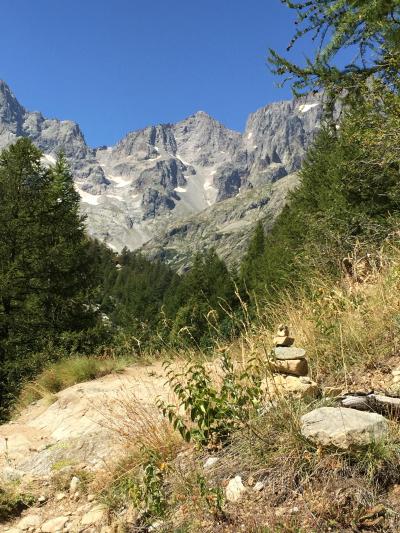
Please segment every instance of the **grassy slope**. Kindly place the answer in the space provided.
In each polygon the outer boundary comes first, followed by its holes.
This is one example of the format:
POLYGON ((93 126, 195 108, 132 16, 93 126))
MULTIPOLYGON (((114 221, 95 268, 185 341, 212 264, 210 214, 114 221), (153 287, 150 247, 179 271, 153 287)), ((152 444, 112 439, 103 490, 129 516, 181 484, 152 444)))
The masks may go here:
MULTIPOLYGON (((344 452, 317 448, 303 439, 298 428, 300 415, 321 404, 329 404, 329 399, 315 400, 311 403, 282 398, 271 412, 260 416, 256 423, 257 435, 243 430, 234 435, 229 445, 219 450, 199 450, 176 441, 172 429, 166 431, 161 441, 149 440, 145 423, 142 429, 142 437, 136 435, 135 446, 131 446, 125 462, 118 465, 115 472, 102 482, 104 500, 110 503, 111 512, 115 512, 115 502, 143 506, 143 497, 148 503, 150 521, 161 515, 165 521, 165 531, 252 531, 256 532, 301 531, 399 531, 400 500, 396 491, 400 480, 400 435, 397 422, 390 422, 390 437, 366 448, 344 452), (228 480, 239 474, 248 489, 238 504, 224 502, 224 488, 228 480), (128 497, 132 487, 143 486, 143 467, 147 468, 150 463, 155 470, 154 493, 140 493, 142 500, 128 497), (210 455, 216 455, 220 459, 213 468, 204 471, 203 462, 210 455), (259 493, 250 488, 256 481, 263 481, 266 487, 259 493), (147 451, 146 460, 137 456, 143 453, 143 442, 147 451), (184 460, 177 454, 185 449, 184 460), (153 496, 158 496, 158 505, 154 505, 153 496)), ((296 299, 283 295, 280 304, 267 310, 257 326, 250 327, 239 343, 230 347, 231 352, 246 358, 269 351, 273 332, 266 324, 285 322, 290 325, 298 344, 307 350, 312 376, 321 386, 336 385, 349 390, 389 389, 392 384, 391 370, 400 363, 399 339, 400 329, 399 267, 400 251, 392 248, 386 255, 382 267, 364 271, 362 283, 346 277, 336 284, 316 279, 312 292, 306 295, 298 293, 296 299)), ((149 424, 149 434, 155 428, 149 424)))
MULTIPOLYGON (((184 442, 166 421, 162 422, 156 412, 141 410, 139 426, 135 404, 127 406, 126 412, 135 411, 131 426, 125 414, 121 422, 126 442, 126 455, 115 464, 115 468, 102 472, 92 481, 89 490, 108 506, 110 520, 116 520, 123 508, 131 509, 127 516, 136 517, 138 508, 146 511, 141 520, 144 525, 161 518, 166 526, 160 531, 252 531, 256 532, 295 531, 362 531, 372 527, 379 531, 399 531, 400 498, 396 491, 400 480, 400 438, 398 424, 391 421, 390 437, 362 450, 342 452, 317 448, 303 439, 299 430, 299 415, 331 400, 315 400, 311 403, 282 398, 272 411, 261 415, 254 421, 256 432, 241 430, 234 434, 229 444, 221 449, 198 448, 184 442), (224 491, 227 481, 239 474, 248 490, 236 504, 225 502, 224 491), (210 455, 218 457, 218 462, 210 469, 204 470, 204 462, 210 455), (258 480, 266 484, 261 492, 252 491, 252 487, 258 480)), ((227 348, 237 359, 247 360, 256 354, 268 353, 274 331, 267 324, 288 323, 299 345, 307 350, 312 376, 321 386, 336 385, 352 390, 386 389, 391 386, 391 370, 400 363, 399 339, 400 335, 400 249, 393 248, 386 252, 382 267, 364 272, 362 283, 345 276, 339 283, 315 280, 312 290, 306 294, 298 293, 296 298, 283 294, 279 305, 261 311, 258 324, 249 324, 242 338, 227 348)), ((32 384, 26 387, 22 396, 23 403, 81 381, 95 378, 120 368, 122 362, 85 358, 66 360, 48 369, 32 384)))
POLYGON ((75 384, 96 379, 111 373, 122 371, 128 363, 127 359, 119 358, 80 357, 74 356, 60 361, 51 365, 41 372, 35 380, 26 384, 21 391, 16 407, 17 412, 33 402, 41 398, 47 398, 51 403, 54 394, 75 384))

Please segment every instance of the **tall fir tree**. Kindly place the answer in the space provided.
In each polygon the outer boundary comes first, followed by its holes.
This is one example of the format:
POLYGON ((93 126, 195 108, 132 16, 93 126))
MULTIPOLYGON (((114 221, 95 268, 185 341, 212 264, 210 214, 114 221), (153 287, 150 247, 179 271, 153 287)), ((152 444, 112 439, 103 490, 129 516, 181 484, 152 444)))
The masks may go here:
POLYGON ((49 354, 38 355, 49 340, 57 344, 57 340, 63 332, 81 331, 94 324, 96 319, 90 305, 89 290, 92 283, 91 266, 82 218, 79 214, 79 197, 74 190, 72 178, 63 155, 59 156, 54 168, 46 168, 41 162, 42 154, 29 139, 22 138, 0 154, 0 356, 0 379, 2 383, 0 408, 6 408, 14 392, 23 379, 32 376, 47 360, 49 354))
POLYGON ((92 258, 89 253, 88 240, 85 234, 84 218, 79 212, 79 195, 74 188, 73 179, 66 160, 64 154, 60 153, 55 164, 50 170, 50 184, 47 195, 47 218, 43 225, 43 240, 46 244, 47 253, 44 265, 43 277, 47 280, 47 286, 43 296, 43 306, 49 326, 56 331, 82 329, 93 321, 93 314, 88 306, 91 300, 89 293, 94 281, 92 258))

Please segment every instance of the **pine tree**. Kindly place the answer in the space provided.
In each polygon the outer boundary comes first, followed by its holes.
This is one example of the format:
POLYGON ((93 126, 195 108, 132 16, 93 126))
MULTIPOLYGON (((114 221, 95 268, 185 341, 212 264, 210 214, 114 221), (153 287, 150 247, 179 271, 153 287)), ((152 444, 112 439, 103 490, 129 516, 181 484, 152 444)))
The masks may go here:
POLYGON ((0 410, 5 409, 23 379, 30 377, 46 363, 49 354, 40 354, 49 339, 56 346, 64 332, 79 332, 95 324, 96 319, 90 305, 89 292, 92 282, 92 264, 84 231, 83 220, 79 213, 79 197, 76 193, 64 156, 60 155, 54 168, 47 168, 41 164, 42 153, 27 139, 19 139, 16 143, 3 151, 0 156, 0 360, 0 376, 2 384, 0 410))
POLYGON ((21 139, 7 150, 3 151, 0 157, 0 298, 0 328, 2 341, 13 342, 25 336, 30 336, 34 344, 36 328, 45 320, 38 304, 43 289, 43 263, 46 256, 46 247, 43 241, 43 223, 48 215, 46 199, 50 182, 50 172, 42 167, 40 162, 41 154, 29 140, 21 139))
POLYGON ((44 222, 42 232, 47 251, 42 275, 47 281, 47 285, 43 299, 43 306, 49 326, 57 331, 83 329, 85 325, 90 325, 93 318, 93 313, 87 311, 90 300, 88 291, 93 285, 92 259, 89 254, 88 241, 85 235, 84 218, 79 212, 79 195, 75 190, 72 176, 64 155, 60 153, 55 164, 50 170, 50 186, 48 187, 46 220, 44 222))
POLYGON ((181 279, 179 285, 169 292, 170 305, 166 308, 173 311, 173 325, 171 336, 173 343, 179 336, 179 331, 187 329, 191 340, 200 345, 209 343, 210 337, 210 321, 217 329, 227 318, 225 308, 232 309, 235 305, 235 289, 232 277, 224 261, 220 259, 213 248, 202 254, 198 252, 190 269, 181 279))

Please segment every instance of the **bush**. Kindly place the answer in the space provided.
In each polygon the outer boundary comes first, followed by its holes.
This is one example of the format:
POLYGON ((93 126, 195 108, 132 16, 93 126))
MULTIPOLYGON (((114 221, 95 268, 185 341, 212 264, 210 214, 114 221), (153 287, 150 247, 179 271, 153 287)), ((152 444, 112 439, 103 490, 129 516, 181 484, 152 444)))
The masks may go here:
POLYGON ((177 396, 180 404, 178 408, 160 401, 159 406, 161 410, 186 441, 194 440, 203 445, 218 445, 226 441, 234 429, 248 425, 255 414, 260 404, 262 395, 261 384, 262 373, 257 360, 251 360, 243 370, 235 371, 233 361, 225 350, 221 358, 221 369, 222 373, 220 386, 216 385, 210 374, 210 369, 204 364, 196 363, 187 365, 183 373, 177 373, 171 369, 168 373, 170 386, 177 396), (184 408, 186 417, 180 414, 180 407, 184 408))
POLYGON ((0 487, 0 523, 5 522, 15 517, 20 516, 20 514, 32 504, 34 499, 33 496, 26 494, 18 494, 13 490, 0 487))

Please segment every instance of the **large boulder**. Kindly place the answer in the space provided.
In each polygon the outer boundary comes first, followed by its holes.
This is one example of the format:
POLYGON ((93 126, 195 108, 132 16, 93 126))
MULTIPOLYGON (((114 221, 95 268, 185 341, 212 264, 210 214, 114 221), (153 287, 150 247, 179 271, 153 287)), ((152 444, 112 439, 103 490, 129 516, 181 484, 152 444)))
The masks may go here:
POLYGON ((301 421, 301 432, 303 436, 318 445, 323 446, 334 446, 340 449, 347 449, 351 446, 366 445, 376 440, 381 440, 388 432, 387 421, 384 417, 378 414, 370 412, 363 412, 353 409, 337 407, 321 407, 310 412, 302 416, 301 421))

